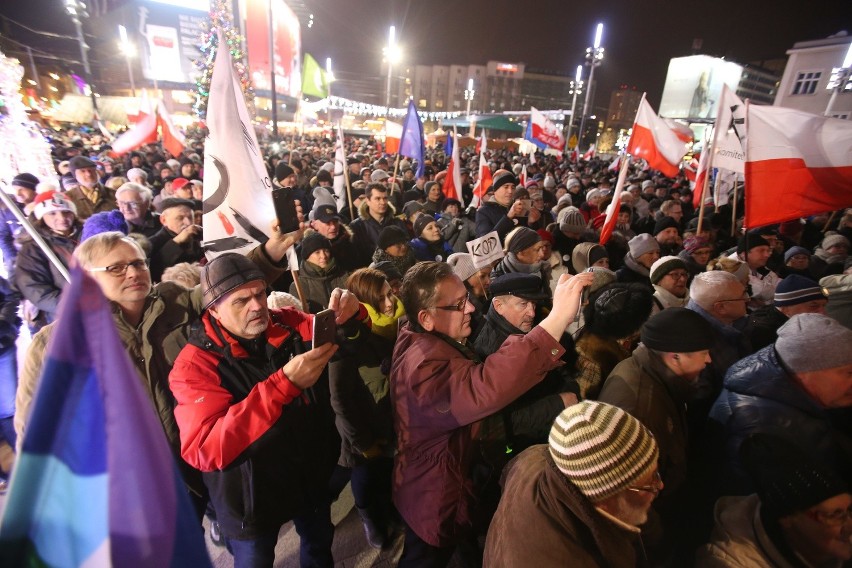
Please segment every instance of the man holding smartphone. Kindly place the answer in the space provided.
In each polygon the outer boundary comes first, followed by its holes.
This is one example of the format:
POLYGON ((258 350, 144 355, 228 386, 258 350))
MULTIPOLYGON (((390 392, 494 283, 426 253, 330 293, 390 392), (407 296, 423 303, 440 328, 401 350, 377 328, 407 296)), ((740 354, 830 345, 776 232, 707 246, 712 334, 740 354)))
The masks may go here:
MULTIPOLYGON (((308 351, 304 343, 312 340, 312 315, 290 308, 268 311, 264 276, 250 260, 240 254, 228 253, 215 258, 202 269, 201 277, 204 311, 201 325, 178 356, 168 381, 177 402, 175 416, 180 432, 182 457, 202 472, 223 534, 234 557, 234 566, 272 566, 280 526, 292 519, 301 538, 300 560, 302 566, 333 566, 331 546, 333 533, 326 490, 340 450, 327 380, 319 381, 339 346, 331 342, 308 351)), ((338 288, 331 293, 330 306, 345 337, 357 337, 367 314, 353 295, 338 288)))

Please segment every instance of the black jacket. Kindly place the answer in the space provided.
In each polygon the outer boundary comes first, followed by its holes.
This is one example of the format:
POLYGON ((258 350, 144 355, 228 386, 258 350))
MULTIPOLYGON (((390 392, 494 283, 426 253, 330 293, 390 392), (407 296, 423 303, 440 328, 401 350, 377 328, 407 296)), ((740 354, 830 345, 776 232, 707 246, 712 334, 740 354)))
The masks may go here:
POLYGON ((477 211, 476 216, 476 227, 475 229, 476 237, 481 237, 493 231, 497 231, 501 244, 509 232, 516 227, 521 225, 525 225, 525 219, 511 219, 507 217, 508 208, 494 201, 482 204, 477 211))

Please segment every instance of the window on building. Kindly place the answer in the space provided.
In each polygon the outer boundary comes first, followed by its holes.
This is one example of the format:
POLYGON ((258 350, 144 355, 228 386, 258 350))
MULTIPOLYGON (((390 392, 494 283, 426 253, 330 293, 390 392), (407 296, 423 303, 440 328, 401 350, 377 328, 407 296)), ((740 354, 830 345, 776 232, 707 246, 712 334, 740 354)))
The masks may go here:
POLYGON ((821 71, 803 71, 797 73, 795 82, 793 86, 792 95, 808 95, 812 94, 816 91, 821 75, 821 71))

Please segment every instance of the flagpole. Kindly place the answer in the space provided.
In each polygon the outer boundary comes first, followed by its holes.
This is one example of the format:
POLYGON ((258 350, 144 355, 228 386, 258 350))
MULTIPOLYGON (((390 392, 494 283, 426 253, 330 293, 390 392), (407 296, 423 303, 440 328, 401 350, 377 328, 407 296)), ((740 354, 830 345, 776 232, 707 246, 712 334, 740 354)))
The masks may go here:
POLYGON ((714 183, 714 213, 717 213, 719 210, 719 206, 718 204, 720 200, 719 197, 719 189, 721 176, 719 171, 717 169, 717 174, 714 183))
POLYGON ((302 304, 302 311, 309 313, 309 308, 307 302, 306 304, 304 293, 300 282, 298 277, 299 271, 294 269, 290 269, 290 270, 300 303, 302 304))
POLYGON ((718 138, 719 126, 714 121, 713 134, 709 151, 708 159, 701 196, 701 201, 699 215, 699 220, 697 230, 699 234, 702 230, 706 199, 706 191, 708 186, 709 178, 713 168, 713 162, 718 138))
POLYGON ((27 232, 39 246, 50 261, 61 275, 65 278, 66 282, 70 282, 70 276, 68 270, 55 253, 48 245, 42 236, 32 225, 28 220, 26 216, 12 200, 5 191, 0 190, 0 199, 3 203, 16 217, 27 232))
POLYGON ((733 196, 732 216, 732 220, 731 237, 735 236, 736 226, 737 198, 738 200, 738 189, 739 183, 737 179, 735 181, 733 196))
POLYGON ((339 121, 338 126, 338 130, 340 137, 341 149, 344 159, 343 169, 350 214, 350 222, 355 220, 357 218, 354 209, 352 197, 351 186, 349 175, 349 167, 348 160, 345 159, 345 149, 342 128, 339 121))

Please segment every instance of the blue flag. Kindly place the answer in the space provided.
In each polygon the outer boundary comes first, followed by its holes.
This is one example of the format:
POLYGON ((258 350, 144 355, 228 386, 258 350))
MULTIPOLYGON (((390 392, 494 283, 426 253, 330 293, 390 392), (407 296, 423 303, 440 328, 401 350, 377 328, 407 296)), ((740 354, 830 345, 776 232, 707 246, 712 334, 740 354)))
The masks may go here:
POLYGON ((71 282, 65 287, 21 451, 16 463, 0 525, 0 566, 96 566, 151 567, 211 566, 203 537, 165 435, 138 374, 119 339, 109 305, 96 282, 77 266, 71 269, 71 282))
POLYGON ((425 140, 422 123, 412 100, 410 100, 406 116, 404 120, 399 149, 399 154, 417 161, 417 166, 416 177, 423 177, 425 169, 425 140))
POLYGON ((446 141, 445 146, 445 153, 448 157, 452 156, 453 148, 453 133, 448 132, 446 141))

